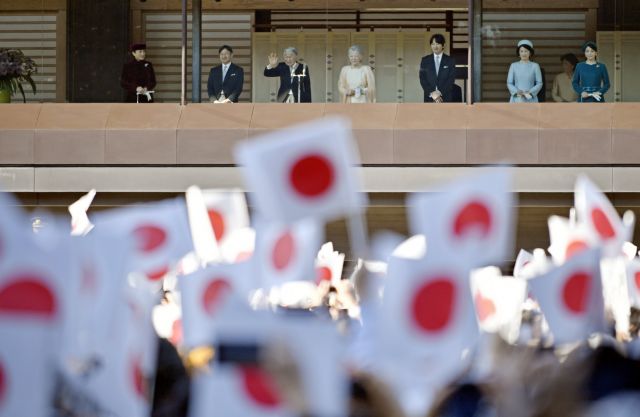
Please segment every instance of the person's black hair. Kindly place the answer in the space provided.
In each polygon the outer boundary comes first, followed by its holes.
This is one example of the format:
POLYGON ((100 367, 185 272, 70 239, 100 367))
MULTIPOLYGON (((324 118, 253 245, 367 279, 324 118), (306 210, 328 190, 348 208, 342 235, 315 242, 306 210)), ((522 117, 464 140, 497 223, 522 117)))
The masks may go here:
POLYGON ((528 45, 524 44, 523 44, 519 46, 518 46, 516 50, 516 57, 517 55, 519 58, 519 54, 520 48, 524 48, 528 50, 533 57, 534 53, 534 49, 528 45))
POLYGON ((440 44, 444 46, 446 41, 445 37, 441 34, 438 33, 431 36, 429 43, 430 45, 435 39, 436 43, 440 44))
POLYGON ((585 52, 587 47, 589 47, 595 51, 597 52, 598 51, 596 43, 592 41, 588 41, 584 43, 582 47, 582 51, 585 52))
POLYGON ((567 54, 562 55, 560 59, 562 63, 562 61, 566 61, 571 64, 574 69, 576 67, 578 62, 579 62, 578 59, 575 54, 571 53, 567 53, 567 54))
POLYGON ((226 45, 223 45, 219 48, 218 53, 220 53, 224 50, 226 49, 227 50, 232 54, 233 54, 233 50, 231 46, 224 44, 226 45))

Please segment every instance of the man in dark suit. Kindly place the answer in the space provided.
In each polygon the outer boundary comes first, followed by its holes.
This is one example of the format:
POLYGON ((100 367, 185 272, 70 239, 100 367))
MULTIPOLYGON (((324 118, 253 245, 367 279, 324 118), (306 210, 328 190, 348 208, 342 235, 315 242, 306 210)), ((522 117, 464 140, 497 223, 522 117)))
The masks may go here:
POLYGON ((280 85, 277 97, 278 102, 293 102, 311 103, 311 94, 310 75, 308 65, 297 62, 297 50, 292 47, 288 47, 283 52, 284 63, 278 63, 278 58, 276 54, 272 52, 268 57, 269 63, 264 71, 264 76, 269 77, 280 77, 280 85), (298 93, 300 97, 298 101, 298 93))
POLYGON ((445 39, 443 35, 439 34, 435 34, 430 38, 430 43, 433 53, 422 58, 420 66, 419 76, 421 85, 424 91, 424 102, 452 102, 452 88, 455 81, 456 70, 455 65, 455 60, 451 57, 443 53, 444 49, 445 39))
POLYGON ((219 48, 219 53, 221 64, 212 68, 209 75, 207 84, 208 88, 208 93, 210 101, 218 103, 237 103, 243 88, 244 73, 241 67, 231 62, 233 55, 233 50, 229 45, 224 45, 219 48))

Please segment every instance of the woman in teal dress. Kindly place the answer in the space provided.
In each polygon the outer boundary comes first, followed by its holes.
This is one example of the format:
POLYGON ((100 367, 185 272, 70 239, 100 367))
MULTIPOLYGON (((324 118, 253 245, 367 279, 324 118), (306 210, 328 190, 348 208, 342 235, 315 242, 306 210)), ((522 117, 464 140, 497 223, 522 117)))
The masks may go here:
POLYGON ((583 51, 585 55, 586 61, 578 63, 575 69, 572 81, 573 88, 579 96, 577 102, 604 102, 604 95, 610 87, 610 82, 606 66, 602 63, 597 61, 597 46, 595 42, 589 41, 583 47, 583 51))
POLYGON ((517 50, 517 54, 520 58, 520 61, 512 63, 509 69, 507 81, 507 87, 510 93, 510 102, 538 102, 537 94, 540 92, 543 86, 542 75, 539 65, 531 61, 534 51, 532 42, 528 40, 522 40, 518 43, 517 50))

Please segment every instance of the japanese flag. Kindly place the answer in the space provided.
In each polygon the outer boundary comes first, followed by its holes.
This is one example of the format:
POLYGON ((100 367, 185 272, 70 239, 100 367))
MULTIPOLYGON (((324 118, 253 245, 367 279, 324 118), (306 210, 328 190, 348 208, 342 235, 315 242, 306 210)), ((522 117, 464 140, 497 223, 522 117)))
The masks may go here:
POLYGON ((288 225, 280 223, 265 223, 258 227, 256 238, 256 255, 254 264, 262 278, 263 285, 267 288, 275 287, 290 281, 314 281, 316 276, 314 268, 316 254, 321 244, 323 236, 323 225, 314 220, 306 219, 288 225))
POLYGON ((515 278, 523 278, 523 271, 530 265, 533 260, 533 254, 523 249, 520 249, 514 265, 514 269, 513 273, 515 278))
POLYGON ((189 212, 191 231, 194 241, 194 246, 200 258, 206 262, 219 261, 233 262, 237 259, 228 259, 224 257, 229 251, 222 248, 230 242, 234 232, 249 227, 249 215, 243 192, 239 190, 218 190, 214 189, 202 190, 195 186, 191 186, 187 191, 186 195, 189 212))
POLYGON ((315 261, 316 273, 316 283, 319 283, 323 281, 328 281, 334 286, 341 280, 344 263, 345 254, 343 254, 333 250, 333 242, 327 242, 321 246, 315 261))
POLYGON ((239 145, 236 151, 236 162, 242 166, 246 183, 258 211, 265 219, 287 223, 309 217, 327 220, 361 212, 366 200, 353 167, 359 165, 358 159, 348 123, 342 119, 329 118, 275 132, 239 145))
POLYGON ((71 216, 71 235, 76 236, 84 236, 92 230, 94 226, 90 221, 87 215, 87 212, 96 194, 96 189, 91 190, 67 208, 71 216))
POLYGON ((67 291, 72 301, 70 305, 71 312, 63 324, 63 359, 66 366, 75 364, 79 361, 87 361, 105 346, 112 342, 113 330, 121 325, 113 313, 114 303, 122 298, 127 283, 126 279, 128 269, 127 264, 132 247, 132 242, 127 243, 112 236, 101 236, 97 234, 90 234, 81 239, 73 239, 71 243, 73 272, 67 279, 67 291))
POLYGON ((10 194, 6 192, 0 191, 0 265, 13 257, 25 252, 25 247, 31 244, 33 232, 31 222, 24 212, 20 209, 17 200, 10 194))
POLYGON ((247 262, 235 264, 217 264, 208 266, 189 275, 179 277, 178 283, 181 295, 182 315, 182 327, 185 346, 189 348, 211 344, 216 323, 226 301, 233 296, 248 299, 249 290, 258 286, 258 282, 253 281, 250 267, 247 262))
POLYGON ((232 263, 245 261, 249 259, 253 256, 255 249, 256 231, 250 227, 246 227, 231 231, 220 249, 223 260, 232 263))
POLYGON ((0 417, 24 416, 35 417, 47 417, 51 415, 51 400, 53 393, 55 375, 48 349, 49 335, 42 327, 26 325, 23 323, 7 321, 4 317, 0 317, 0 417))
POLYGON ((392 257, 389 264, 384 297, 375 331, 381 362, 392 357, 395 369, 403 369, 415 377, 425 378, 438 385, 444 385, 465 366, 461 357, 463 350, 474 345, 479 334, 469 280, 470 269, 462 262, 453 258, 429 258, 422 260, 415 260, 392 257))
POLYGON ((604 330, 605 324, 604 317, 603 294, 600 275, 600 249, 590 249, 575 255, 564 264, 551 270, 547 273, 528 281, 532 294, 538 302, 554 336, 554 340, 557 345, 579 341, 586 339, 591 333, 604 330))
POLYGON ((260 367, 253 365, 246 365, 216 364, 215 368, 197 374, 193 380, 190 398, 189 417, 229 417, 233 416, 252 417, 295 417, 295 413, 287 408, 283 401, 283 397, 272 377, 260 367))
POLYGON ((636 307, 640 307, 640 259, 636 258, 628 263, 626 273, 628 293, 632 305, 636 307))
POLYGON ((587 229, 597 241, 604 245, 604 256, 618 256, 623 242, 631 240, 632 236, 634 219, 630 215, 629 224, 623 223, 613 206, 606 196, 585 176, 578 177, 575 187, 575 205, 579 222, 585 224, 587 229))
POLYGON ((110 342, 101 349, 94 359, 94 365, 81 374, 67 374, 67 381, 74 391, 95 409, 100 410, 99 414, 138 417, 148 416, 151 409, 152 380, 155 373, 157 346, 157 339, 151 323, 151 313, 153 305, 157 302, 156 296, 139 288, 127 288, 114 304, 119 325, 112 330, 110 342))
POLYGON ((450 253, 455 253, 462 257, 472 256, 479 266, 504 262, 511 255, 513 235, 513 214, 514 198, 511 192, 511 176, 507 168, 498 168, 454 183, 435 193, 413 195, 408 201, 410 225, 413 233, 426 235, 429 257, 440 257, 450 253))
POLYGON ((597 245, 598 241, 587 229, 585 223, 573 223, 570 219, 558 216, 550 216, 548 220, 548 224, 550 240, 550 245, 547 251, 551 254, 555 264, 560 265, 565 262, 565 260, 578 253, 589 248, 597 245))
POLYGON ((506 340, 513 343, 517 340, 521 321, 522 307, 527 295, 526 281, 502 276, 498 270, 494 272, 494 268, 483 268, 479 270, 474 270, 471 275, 471 283, 473 298, 480 328, 484 331, 490 333, 498 333, 506 340))
POLYGON ((629 294, 627 273, 628 263, 623 255, 615 257, 602 258, 600 264, 600 269, 602 281, 605 311, 610 311, 614 318, 616 330, 623 333, 628 333, 629 325, 630 307, 631 307, 629 294))
POLYGON ((348 409, 350 389, 349 380, 343 361, 345 349, 341 336, 332 322, 308 317, 285 317, 280 320, 275 337, 276 343, 283 346, 287 346, 299 371, 304 395, 307 400, 309 415, 318 416, 344 416, 349 415, 348 409))
POLYGON ((96 231, 100 233, 113 234, 134 242, 131 265, 132 272, 142 273, 150 282, 159 281, 170 271, 181 258, 193 249, 184 199, 175 199, 152 204, 147 206, 122 208, 108 211, 95 216, 96 231))

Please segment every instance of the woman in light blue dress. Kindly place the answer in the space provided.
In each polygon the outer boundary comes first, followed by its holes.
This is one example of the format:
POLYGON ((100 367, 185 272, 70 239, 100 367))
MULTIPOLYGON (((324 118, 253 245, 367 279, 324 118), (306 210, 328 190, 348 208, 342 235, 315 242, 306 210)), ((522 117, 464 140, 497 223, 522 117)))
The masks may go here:
POLYGON ((517 49, 517 53, 520 58, 520 61, 512 63, 509 69, 507 81, 507 86, 510 93, 510 102, 514 103, 525 102, 538 102, 537 95, 543 87, 542 74, 538 64, 531 61, 534 51, 532 42, 528 40, 521 40, 518 44, 517 49))

